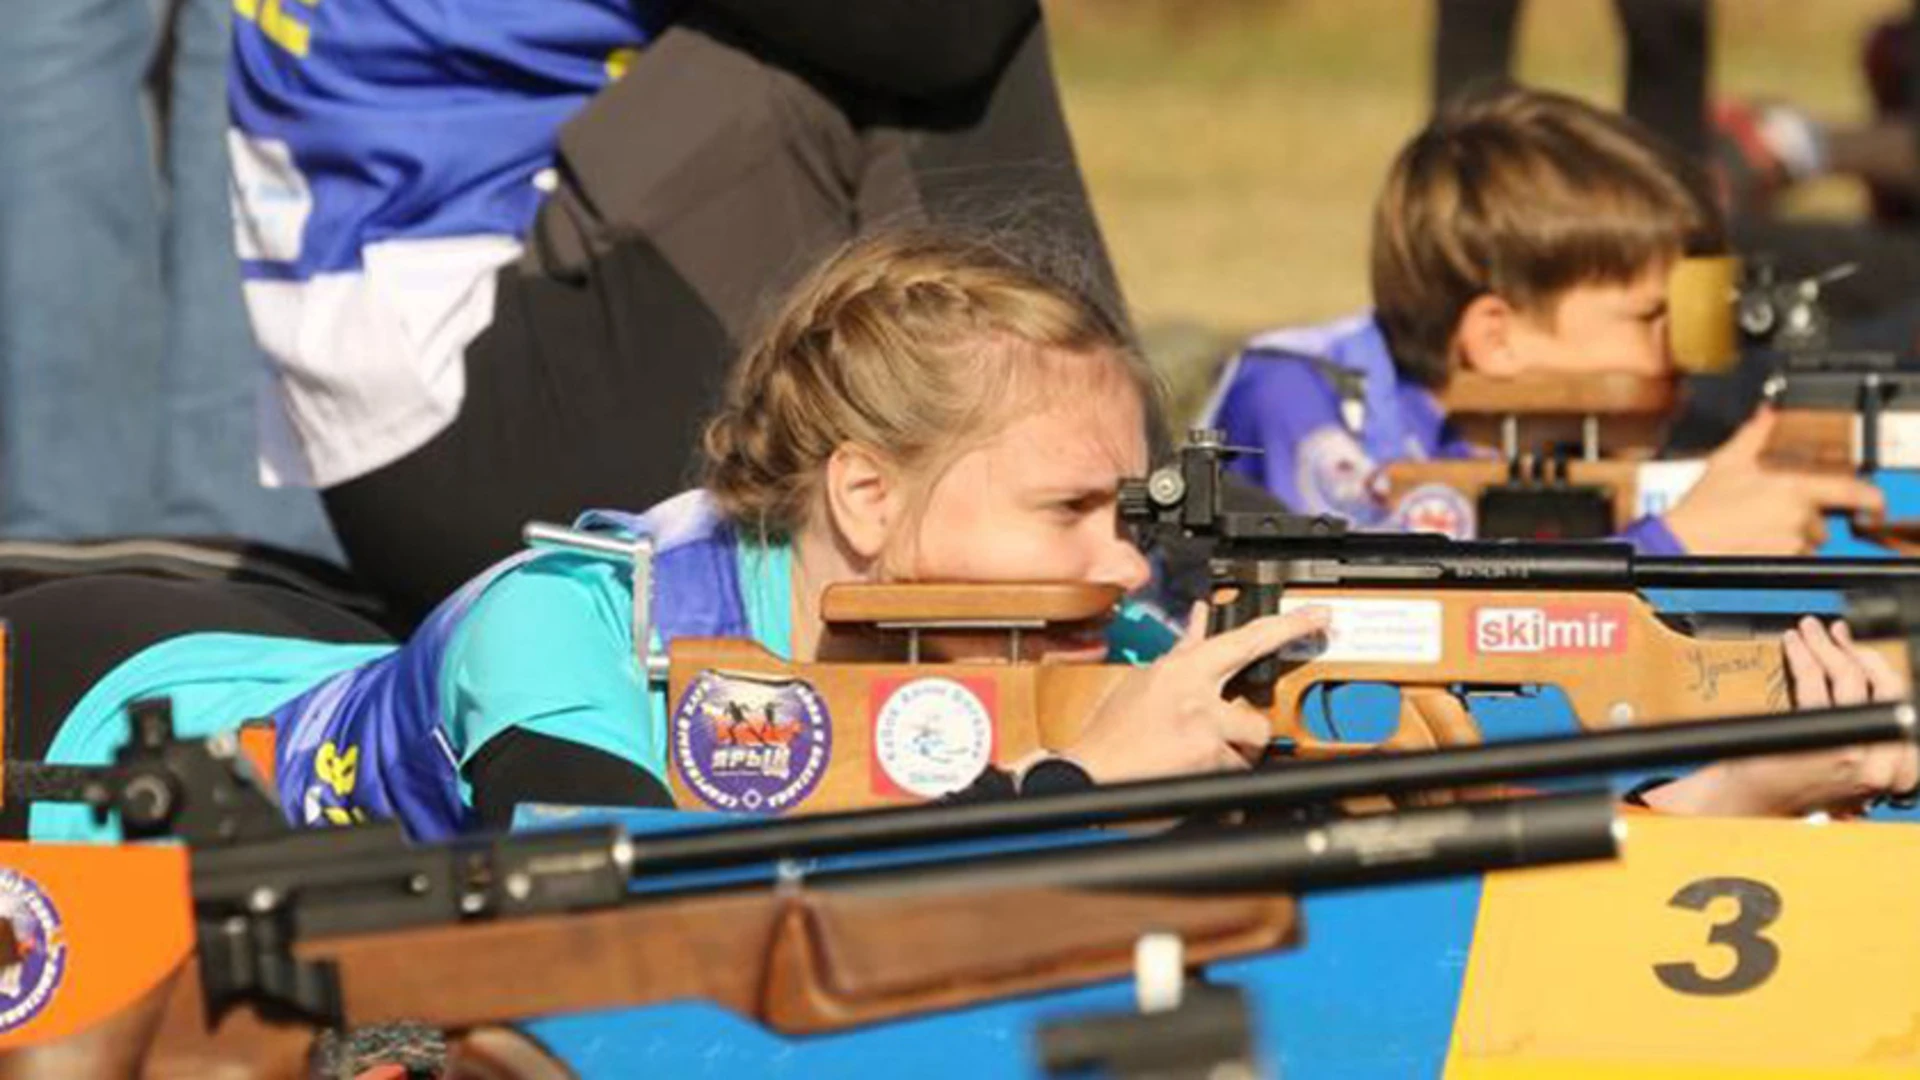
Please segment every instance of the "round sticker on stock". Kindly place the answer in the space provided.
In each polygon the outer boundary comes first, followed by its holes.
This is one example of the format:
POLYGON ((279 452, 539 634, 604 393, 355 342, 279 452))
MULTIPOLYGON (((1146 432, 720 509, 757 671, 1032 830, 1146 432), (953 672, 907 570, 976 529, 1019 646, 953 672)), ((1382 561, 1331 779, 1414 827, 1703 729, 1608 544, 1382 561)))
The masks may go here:
POLYGON ((1476 509, 1463 493, 1449 485, 1440 483, 1427 483, 1414 488, 1401 499, 1393 516, 1393 525, 1401 531, 1438 533, 1456 540, 1472 539, 1476 529, 1476 509))
POLYGON ((931 800, 965 787, 985 769, 992 758, 994 730, 990 710, 970 688, 949 678, 921 678, 895 688, 876 712, 873 744, 877 763, 886 778, 903 792, 931 800))
POLYGON ((59 916, 49 898, 33 880, 11 870, 0 868, 0 1034, 24 1026, 44 1009, 60 985, 65 973, 66 947, 59 916))
POLYGON ((832 731, 828 712, 818 692, 802 679, 709 671, 701 672, 684 695, 673 717, 673 758, 684 783, 706 804, 723 811, 777 814, 793 808, 817 786, 830 760, 832 731))

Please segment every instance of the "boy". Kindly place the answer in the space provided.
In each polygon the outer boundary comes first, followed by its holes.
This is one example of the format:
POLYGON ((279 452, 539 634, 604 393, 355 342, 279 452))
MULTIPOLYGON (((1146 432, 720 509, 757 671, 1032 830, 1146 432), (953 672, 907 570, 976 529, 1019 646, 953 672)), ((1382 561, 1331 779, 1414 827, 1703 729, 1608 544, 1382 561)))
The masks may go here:
MULTIPOLYGON (((1371 257, 1374 312, 1323 325, 1258 335, 1228 367, 1208 413, 1231 443, 1265 451, 1235 464, 1297 511, 1340 515, 1363 527, 1432 529, 1470 536, 1473 511, 1465 497, 1435 485, 1391 512, 1374 493, 1375 470, 1398 459, 1474 457, 1479 452, 1452 429, 1434 395, 1456 370, 1500 376, 1615 373, 1655 376, 1669 372, 1666 296, 1668 272, 1678 258, 1720 246, 1720 223, 1679 162, 1633 121, 1559 94, 1509 88, 1449 105, 1399 152, 1376 207, 1371 257)), ((1636 519, 1622 533, 1644 553, 1802 553, 1824 540, 1823 510, 1879 510, 1881 496, 1871 485, 1849 477, 1820 477, 1765 470, 1758 459, 1773 418, 1762 412, 1708 460, 1700 479, 1664 516, 1636 519)))

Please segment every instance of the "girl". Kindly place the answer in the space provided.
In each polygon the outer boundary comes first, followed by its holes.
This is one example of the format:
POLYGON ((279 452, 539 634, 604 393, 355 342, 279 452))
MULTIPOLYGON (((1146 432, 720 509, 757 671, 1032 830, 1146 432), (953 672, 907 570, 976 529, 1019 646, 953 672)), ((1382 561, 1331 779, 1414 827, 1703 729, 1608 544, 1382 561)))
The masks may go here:
MULTIPOLYGON (((736 369, 723 409, 706 429, 706 485, 640 515, 588 514, 584 527, 653 537, 657 648, 684 634, 751 636, 782 656, 812 660, 821 641, 820 594, 834 582, 882 579, 1080 581, 1140 587, 1149 567, 1119 530, 1113 496, 1120 477, 1145 472, 1151 377, 1112 318, 985 243, 909 232, 852 246, 800 285, 736 369)), ((12 754, 73 763, 104 763, 125 737, 128 701, 170 694, 182 734, 208 733, 248 716, 269 715, 277 728, 279 797, 290 819, 312 825, 397 816, 416 837, 441 837, 478 823, 503 823, 521 800, 666 806, 666 700, 637 667, 629 622, 632 589, 624 567, 552 551, 496 565, 443 603, 405 646, 320 643, 271 611, 209 611, 208 633, 181 634, 180 614, 149 587, 124 603, 112 595, 123 582, 91 582, 84 605, 26 593, 9 611, 23 690, 12 754), (110 608, 124 631, 97 650, 65 633, 57 655, 35 645, 56 636, 36 622, 95 620, 110 608), (44 670, 75 671, 66 694, 31 691, 44 670), (142 642, 126 625, 160 617, 167 624, 142 642)), ((1096 781, 1244 764, 1268 739, 1266 722, 1248 706, 1221 701, 1217 688, 1246 661, 1324 625, 1316 614, 1278 617, 1184 647, 1148 668, 1100 709, 1068 756, 1096 781)), ((84 807, 43 803, 31 811, 34 837, 73 839, 96 834, 84 807)), ((1099 641, 1031 639, 1030 655, 1049 660, 1101 659, 1099 641)))

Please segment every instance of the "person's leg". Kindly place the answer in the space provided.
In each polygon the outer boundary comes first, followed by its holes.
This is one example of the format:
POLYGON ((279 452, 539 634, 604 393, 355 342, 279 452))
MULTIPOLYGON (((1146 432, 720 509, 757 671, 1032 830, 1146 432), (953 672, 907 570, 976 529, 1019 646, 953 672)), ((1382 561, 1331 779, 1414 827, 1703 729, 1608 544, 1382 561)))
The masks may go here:
MULTIPOLYGON (((163 582, 145 578, 105 575, 53 583, 0 597, 0 619, 7 627, 9 706, 6 715, 5 757, 12 760, 41 760, 69 712, 101 677, 142 649, 183 634, 218 631, 307 638, 336 642, 379 642, 387 639, 383 632, 353 615, 292 592, 265 587, 207 583, 163 582)), ((24 835, 27 808, 19 803, 0 807, 0 837, 24 835)))
POLYGON ((1472 85, 1510 77, 1520 0, 1437 0, 1433 57, 1432 106, 1436 109, 1472 85))
POLYGON ((1711 38, 1710 0, 1615 0, 1628 48, 1624 112, 1657 132, 1694 161, 1705 162, 1708 150, 1708 88, 1711 38))
POLYGON ((169 317, 161 417, 164 450, 159 530, 169 534, 242 537, 337 559, 341 558, 315 492, 302 488, 267 489, 259 482, 257 466, 256 396, 265 361, 254 341, 242 300, 231 213, 227 159, 226 65, 230 49, 231 0, 179 0, 172 26, 166 149, 169 190, 165 262, 169 317))
POLYGON ((702 424, 733 345, 719 319, 651 243, 635 237, 589 262, 583 281, 562 281, 510 267, 500 272, 494 322, 466 351, 467 390, 458 419, 422 448, 388 466, 323 492, 326 506, 357 575, 407 621, 416 621, 467 579, 518 548, 521 528, 528 520, 568 521, 589 507, 641 508, 698 482, 691 470, 702 424))
POLYGON ((147 0, 64 0, 11 6, 0 39, 0 535, 76 537, 128 531, 155 518, 158 377, 162 348, 158 214, 149 129, 141 109, 142 85, 154 38, 153 11, 147 0))
POLYGON ((1023 258, 1095 300, 1123 327, 1128 321, 1124 302, 1078 166, 1051 65, 1044 21, 1036 20, 994 81, 983 90, 925 102, 857 103, 850 107, 864 119, 865 160, 856 197, 863 231, 905 220, 979 229, 1016 248, 1023 258))

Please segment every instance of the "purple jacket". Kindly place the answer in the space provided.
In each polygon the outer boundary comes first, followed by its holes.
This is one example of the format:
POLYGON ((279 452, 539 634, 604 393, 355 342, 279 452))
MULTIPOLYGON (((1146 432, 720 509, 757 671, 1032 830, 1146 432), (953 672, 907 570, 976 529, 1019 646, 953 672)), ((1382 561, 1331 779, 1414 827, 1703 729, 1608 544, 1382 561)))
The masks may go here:
MULTIPOLYGON (((1225 368, 1202 422, 1225 432, 1229 445, 1259 448, 1263 453, 1235 460, 1233 470, 1260 484, 1296 511, 1340 516, 1361 528, 1389 531, 1435 531, 1463 539, 1474 536, 1475 507, 1460 491, 1434 483, 1413 490, 1392 510, 1376 492, 1376 471, 1393 461, 1467 458, 1483 453, 1457 435, 1428 390, 1399 376, 1382 334, 1369 313, 1315 326, 1277 330, 1254 337, 1225 368)), ((1684 554, 1684 548, 1659 517, 1643 517, 1630 523, 1619 536, 1647 555, 1684 554)))

